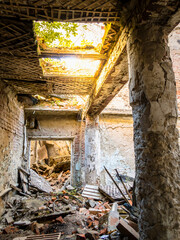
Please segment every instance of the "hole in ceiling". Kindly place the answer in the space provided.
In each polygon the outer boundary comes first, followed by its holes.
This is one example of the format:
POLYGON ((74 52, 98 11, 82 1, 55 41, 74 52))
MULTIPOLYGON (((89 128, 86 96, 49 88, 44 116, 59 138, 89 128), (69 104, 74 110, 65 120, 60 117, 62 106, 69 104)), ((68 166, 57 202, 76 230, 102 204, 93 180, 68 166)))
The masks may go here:
POLYGON ((86 24, 82 23, 60 22, 34 21, 34 29, 38 46, 38 51, 40 52, 44 50, 49 50, 53 51, 58 52, 58 50, 86 50, 91 51, 100 52, 102 47, 105 34, 107 27, 102 23, 88 23, 86 24))
POLYGON ((96 75, 95 74, 99 68, 100 64, 100 60, 83 59, 72 57, 68 57, 66 58, 53 59, 51 58, 44 58, 40 59, 40 64, 43 70, 44 77, 45 76, 56 76, 79 77, 93 77, 96 75))
POLYGON ((102 61, 100 56, 100 52, 102 48, 104 40, 109 28, 108 26, 102 23, 77 23, 34 21, 34 29, 36 37, 37 42, 38 54, 41 56, 40 63, 45 77, 57 76, 64 77, 97 77, 101 68, 102 61), (96 54, 96 58, 95 56, 91 54, 96 54))

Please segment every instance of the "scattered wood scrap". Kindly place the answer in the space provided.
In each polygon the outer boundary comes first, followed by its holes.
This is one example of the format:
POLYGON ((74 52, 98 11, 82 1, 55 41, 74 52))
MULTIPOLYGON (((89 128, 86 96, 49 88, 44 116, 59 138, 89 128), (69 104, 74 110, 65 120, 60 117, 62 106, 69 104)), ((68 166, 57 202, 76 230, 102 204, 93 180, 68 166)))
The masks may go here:
POLYGON ((38 236, 34 235, 32 235, 24 237, 19 237, 12 239, 15 240, 60 240, 61 236, 61 233, 54 233, 50 234, 36 235, 38 236))
POLYGON ((12 188, 8 188, 6 189, 0 193, 0 198, 1 198, 6 195, 6 194, 12 190, 12 188))
POLYGON ((36 217, 30 220, 32 221, 36 221, 40 223, 43 222, 49 221, 53 219, 58 218, 60 216, 64 217, 69 214, 71 214, 74 212, 72 211, 65 211, 61 212, 57 212, 50 214, 38 217, 36 217))
POLYGON ((139 233, 134 230, 123 218, 120 218, 119 223, 117 226, 117 228, 120 232, 123 235, 128 237, 128 240, 135 240, 139 239, 139 233))
POLYGON ((19 169, 19 174, 21 181, 21 185, 24 193, 28 193, 29 191, 29 175, 30 175, 26 170, 21 167, 19 169))

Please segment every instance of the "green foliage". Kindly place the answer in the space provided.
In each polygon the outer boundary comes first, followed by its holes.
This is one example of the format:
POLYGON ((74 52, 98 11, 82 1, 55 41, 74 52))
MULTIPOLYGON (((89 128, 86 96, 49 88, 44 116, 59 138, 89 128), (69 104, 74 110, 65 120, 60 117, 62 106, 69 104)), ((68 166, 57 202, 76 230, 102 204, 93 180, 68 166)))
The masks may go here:
POLYGON ((71 42, 70 37, 71 35, 75 36, 77 35, 77 31, 78 25, 75 23, 71 23, 53 22, 39 21, 35 21, 34 24, 34 30, 36 35, 41 42, 40 43, 40 44, 43 43, 47 46, 45 47, 53 47, 56 45, 58 40, 59 45, 66 47, 72 47, 72 40, 71 42))

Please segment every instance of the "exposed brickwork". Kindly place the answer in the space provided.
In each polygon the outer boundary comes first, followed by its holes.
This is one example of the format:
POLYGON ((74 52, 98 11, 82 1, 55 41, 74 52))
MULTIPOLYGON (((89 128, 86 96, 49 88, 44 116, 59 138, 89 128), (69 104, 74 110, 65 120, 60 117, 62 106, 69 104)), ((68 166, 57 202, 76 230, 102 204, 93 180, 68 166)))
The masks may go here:
POLYGON ((24 117, 24 113, 23 109, 18 102, 14 92, 1 81, 0 84, 0 135, 2 140, 0 143, 0 167, 1 171, 0 178, 0 191, 5 188, 9 186, 10 183, 17 183, 17 178, 18 166, 20 166, 22 162, 23 142, 23 133, 24 117))

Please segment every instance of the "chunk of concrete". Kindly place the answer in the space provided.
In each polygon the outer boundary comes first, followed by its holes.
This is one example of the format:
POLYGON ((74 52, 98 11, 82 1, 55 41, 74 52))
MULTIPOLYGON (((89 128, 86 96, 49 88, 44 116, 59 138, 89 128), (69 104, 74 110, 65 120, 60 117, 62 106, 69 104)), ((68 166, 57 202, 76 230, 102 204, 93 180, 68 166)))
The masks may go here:
POLYGON ((116 201, 115 204, 114 202, 111 210, 109 213, 108 220, 108 232, 112 232, 118 229, 115 227, 118 225, 119 221, 119 214, 118 209, 117 211, 118 205, 116 201))
POLYGON ((49 193, 52 192, 52 188, 50 184, 41 176, 39 176, 36 172, 31 169, 30 170, 30 184, 33 188, 34 187, 43 192, 49 193))

